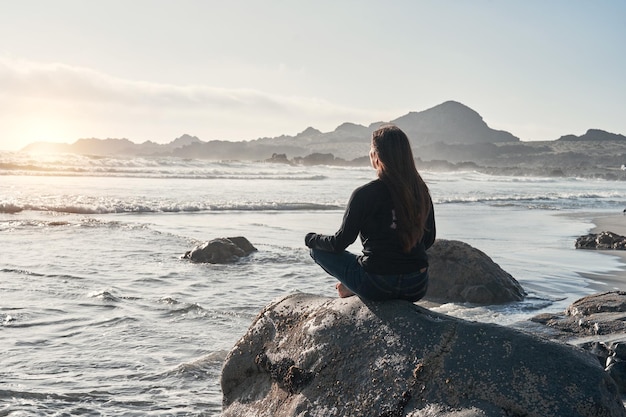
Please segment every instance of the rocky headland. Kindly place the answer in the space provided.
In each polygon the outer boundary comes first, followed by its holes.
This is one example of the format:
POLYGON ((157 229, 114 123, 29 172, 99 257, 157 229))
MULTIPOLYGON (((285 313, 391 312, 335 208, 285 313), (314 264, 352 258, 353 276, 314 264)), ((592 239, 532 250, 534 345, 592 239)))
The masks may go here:
POLYGON ((524 176, 584 177, 618 180, 626 180, 626 136, 597 129, 590 129, 581 135, 566 134, 559 138, 542 141, 522 141, 511 133, 490 128, 476 111, 458 102, 449 101, 423 111, 412 112, 387 122, 378 121, 366 126, 345 122, 329 133, 309 127, 294 136, 287 135, 237 142, 217 140, 203 141, 196 137, 186 134, 167 144, 160 144, 150 141, 138 144, 126 139, 79 139, 74 144, 35 143, 25 147, 22 151, 77 153, 97 156, 152 157, 172 157, 217 160, 248 160, 305 165, 369 165, 368 154, 372 132, 384 123, 394 123, 406 132, 411 141, 418 168, 426 170, 472 170, 490 174, 524 176))

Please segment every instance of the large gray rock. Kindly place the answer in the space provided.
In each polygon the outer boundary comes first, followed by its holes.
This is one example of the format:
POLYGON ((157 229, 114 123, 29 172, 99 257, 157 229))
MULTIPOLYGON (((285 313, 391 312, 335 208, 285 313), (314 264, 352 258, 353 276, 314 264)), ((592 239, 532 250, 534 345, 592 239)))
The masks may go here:
POLYGON ((428 251, 429 261, 429 287, 425 299, 437 302, 454 302, 461 303, 465 302, 484 305, 499 304, 523 300, 526 294, 519 282, 497 264, 486 254, 464 242, 452 240, 437 239, 428 251))
POLYGON ((327 417, 334 416, 401 417, 435 416, 446 417, 476 416, 489 417, 519 416, 534 417, 558 416, 579 417, 626 416, 616 385, 592 355, 580 349, 502 326, 466 321, 433 312, 411 303, 401 300, 365 304, 357 297, 343 299, 301 294, 293 294, 273 302, 260 312, 249 329, 227 356, 222 372, 223 417, 327 417))
POLYGON ((196 246, 191 250, 182 255, 184 259, 189 259, 194 262, 222 264, 234 262, 240 258, 249 254, 257 250, 245 237, 230 237, 226 238, 219 238, 208 241, 196 246))

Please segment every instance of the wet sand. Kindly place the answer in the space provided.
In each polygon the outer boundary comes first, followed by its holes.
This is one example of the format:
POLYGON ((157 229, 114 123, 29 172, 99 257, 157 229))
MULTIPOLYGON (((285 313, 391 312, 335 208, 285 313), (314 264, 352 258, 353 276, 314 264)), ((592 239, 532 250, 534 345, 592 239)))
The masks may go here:
POLYGON ((622 235, 626 236, 626 214, 611 214, 604 216, 597 216, 592 219, 592 222, 597 226, 591 230, 591 233, 598 233, 604 231, 610 231, 622 235))
MULTIPOLYGON (((585 277, 607 284, 597 286, 597 290, 600 292, 615 290, 621 290, 626 291, 626 250, 603 250, 602 253, 620 258, 620 263, 624 265, 620 270, 596 275, 580 274, 585 277)), ((596 216, 591 218, 592 223, 596 226, 589 233, 599 233, 605 231, 609 231, 621 235, 626 236, 626 215, 622 214, 610 214, 605 216, 596 216)))

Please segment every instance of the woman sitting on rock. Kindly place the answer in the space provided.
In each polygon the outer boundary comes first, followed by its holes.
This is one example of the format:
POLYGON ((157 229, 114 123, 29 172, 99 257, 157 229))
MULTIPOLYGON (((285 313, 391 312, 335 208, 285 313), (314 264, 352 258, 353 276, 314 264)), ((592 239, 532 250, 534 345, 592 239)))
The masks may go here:
POLYGON ((371 149, 369 154, 372 167, 376 170, 378 178, 358 188, 352 193, 339 230, 333 235, 307 233, 304 244, 309 247, 312 258, 328 273, 339 280, 336 286, 340 298, 356 295, 362 298, 375 301, 392 299, 419 300, 425 295, 428 283, 428 260, 426 251, 434 242, 436 233, 433 207, 428 188, 416 169, 409 141, 405 133, 396 126, 388 125, 373 131, 371 149), (357 255, 345 250, 360 235, 364 253, 357 255))

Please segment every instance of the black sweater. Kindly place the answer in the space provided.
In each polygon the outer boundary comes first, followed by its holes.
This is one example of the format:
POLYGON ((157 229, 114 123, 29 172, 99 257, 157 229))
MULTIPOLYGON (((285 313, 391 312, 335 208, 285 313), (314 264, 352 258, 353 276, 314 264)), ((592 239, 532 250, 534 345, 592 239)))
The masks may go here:
POLYGON ((358 257, 359 262, 367 272, 380 275, 389 275, 415 272, 429 265, 426 250, 434 243, 436 232, 433 206, 430 200, 430 211, 426 222, 424 235, 420 242, 408 253, 404 252, 395 228, 392 198, 387 186, 379 178, 358 188, 352 193, 339 230, 333 235, 324 235, 313 233, 306 234, 305 242, 308 247, 316 249, 340 253, 356 240, 356 236, 360 234, 363 247, 363 254, 358 257))

